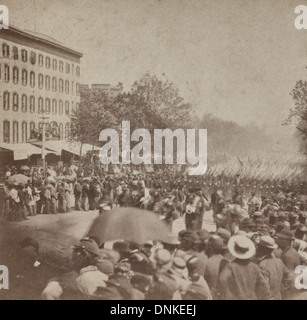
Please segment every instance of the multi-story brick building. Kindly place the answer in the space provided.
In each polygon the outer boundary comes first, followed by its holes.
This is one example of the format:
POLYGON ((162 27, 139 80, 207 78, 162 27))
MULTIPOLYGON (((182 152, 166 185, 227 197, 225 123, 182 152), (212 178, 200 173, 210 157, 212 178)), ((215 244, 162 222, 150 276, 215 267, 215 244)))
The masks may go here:
POLYGON ((42 117, 46 117, 45 122, 57 124, 61 140, 65 140, 65 134, 69 130, 70 116, 73 108, 78 107, 79 97, 80 61, 82 54, 69 48, 46 36, 32 32, 27 32, 11 27, 0 32, 0 147, 4 149, 6 145, 27 143, 31 130, 41 128, 43 121, 42 117))

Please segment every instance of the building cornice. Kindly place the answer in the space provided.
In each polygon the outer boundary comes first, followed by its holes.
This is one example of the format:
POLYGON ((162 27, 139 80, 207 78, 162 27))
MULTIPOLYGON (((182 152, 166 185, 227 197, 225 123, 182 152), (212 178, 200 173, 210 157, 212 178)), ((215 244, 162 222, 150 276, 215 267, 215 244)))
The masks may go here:
POLYGON ((74 60, 77 62, 80 62, 80 58, 84 55, 82 53, 66 47, 60 44, 31 33, 28 33, 19 29, 10 26, 10 29, 2 29, 0 33, 0 38, 15 42, 25 46, 31 47, 35 49, 46 51, 48 53, 57 55, 66 58, 74 60))

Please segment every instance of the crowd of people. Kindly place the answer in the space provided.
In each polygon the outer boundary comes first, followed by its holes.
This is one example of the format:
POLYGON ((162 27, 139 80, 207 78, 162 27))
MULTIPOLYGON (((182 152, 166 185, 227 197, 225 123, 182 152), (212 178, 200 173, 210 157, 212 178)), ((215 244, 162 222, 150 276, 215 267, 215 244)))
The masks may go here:
MULTIPOLYGON (((210 189, 205 188, 205 184, 200 177, 191 178, 179 173, 162 172, 164 174, 128 173, 106 174, 91 168, 88 173, 84 167, 71 165, 58 171, 50 166, 45 174, 38 169, 22 171, 29 179, 26 184, 8 183, 13 173, 11 169, 6 172, 7 182, 6 217, 11 220, 20 219, 37 214, 51 214, 68 212, 72 208, 83 211, 98 210, 100 214, 118 207, 137 207, 152 211, 169 227, 168 239, 137 244, 129 241, 115 241, 112 245, 112 249, 100 244, 95 237, 82 239, 73 249, 70 270, 58 277, 49 280, 41 295, 43 299, 119 299, 123 300, 138 299, 169 300, 173 299, 194 300, 229 299, 266 299, 275 300, 291 298, 297 293, 295 286, 295 267, 307 264, 307 201, 291 187, 279 184, 268 194, 260 194, 256 188, 252 189, 246 202, 246 190, 242 190, 242 185, 238 176, 231 183, 233 187, 231 194, 224 187, 213 182, 210 189), (204 228, 204 213, 211 209, 216 230, 210 232, 204 228), (177 218, 184 219, 185 229, 176 234, 172 229, 173 223, 177 218)), ((35 264, 39 255, 38 245, 33 239, 26 247, 35 247, 36 253, 30 261, 35 264)))

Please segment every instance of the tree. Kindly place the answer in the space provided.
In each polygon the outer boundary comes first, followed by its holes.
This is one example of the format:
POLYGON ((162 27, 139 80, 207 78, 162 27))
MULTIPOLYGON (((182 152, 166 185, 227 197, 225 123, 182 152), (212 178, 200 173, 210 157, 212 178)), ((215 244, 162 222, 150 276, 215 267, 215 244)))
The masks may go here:
POLYGON ((287 125, 291 123, 294 118, 297 123, 296 127, 298 131, 299 135, 301 139, 301 147, 302 151, 306 154, 307 150, 307 82, 300 80, 297 81, 294 89, 292 90, 291 95, 295 105, 295 107, 291 109, 288 117, 282 124, 287 125))
POLYGON ((103 90, 97 89, 92 90, 88 88, 80 88, 80 101, 79 108, 73 110, 71 118, 71 125, 69 137, 68 137, 70 141, 79 141, 81 145, 80 155, 82 151, 82 146, 84 143, 97 144, 98 140, 99 134, 103 129, 115 127, 118 125, 118 121, 114 115, 108 111, 110 102, 110 100, 103 90))
POLYGON ((131 93, 139 102, 143 107, 144 114, 150 117, 151 121, 159 128, 183 128, 187 127, 191 119, 190 118, 191 105, 184 102, 184 98, 180 96, 178 87, 167 79, 163 73, 163 80, 154 75, 153 76, 147 73, 138 81, 134 83, 131 89, 131 93))

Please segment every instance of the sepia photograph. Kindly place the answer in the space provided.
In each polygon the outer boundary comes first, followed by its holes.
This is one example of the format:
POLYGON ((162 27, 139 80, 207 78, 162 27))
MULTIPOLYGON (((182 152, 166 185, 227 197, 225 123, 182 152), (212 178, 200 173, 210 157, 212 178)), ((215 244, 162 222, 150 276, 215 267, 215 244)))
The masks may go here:
POLYGON ((9 0, 0 0, 0 300, 110 300, 114 302, 105 314, 141 317, 159 315, 184 315, 190 318, 201 312, 195 300, 307 300, 307 2, 295 0, 9 0), (161 301, 148 309, 141 301, 161 301), (131 307, 118 301, 134 300, 131 307))

